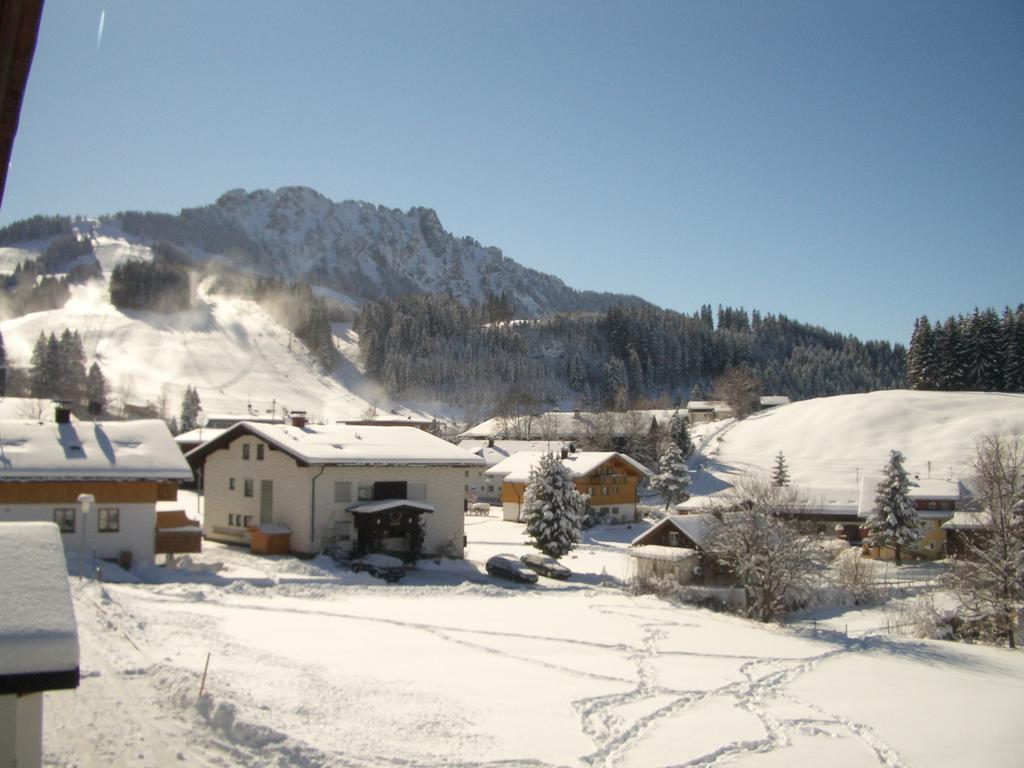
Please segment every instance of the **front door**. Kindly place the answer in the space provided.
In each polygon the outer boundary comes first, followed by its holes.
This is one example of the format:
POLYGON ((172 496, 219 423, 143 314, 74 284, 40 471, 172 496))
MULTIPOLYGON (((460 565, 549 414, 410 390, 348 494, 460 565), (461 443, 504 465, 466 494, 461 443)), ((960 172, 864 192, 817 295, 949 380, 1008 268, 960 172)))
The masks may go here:
POLYGON ((272 522, 273 514, 273 481, 269 480, 261 480, 260 485, 260 524, 268 524, 272 522))

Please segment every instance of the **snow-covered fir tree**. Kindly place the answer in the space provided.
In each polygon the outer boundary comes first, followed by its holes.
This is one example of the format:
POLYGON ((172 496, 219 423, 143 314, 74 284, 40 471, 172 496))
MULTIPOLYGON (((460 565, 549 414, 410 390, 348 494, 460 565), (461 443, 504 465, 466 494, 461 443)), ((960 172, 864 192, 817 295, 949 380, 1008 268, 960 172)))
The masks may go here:
POLYGON ((669 429, 671 440, 679 448, 683 458, 686 459, 692 455, 694 447, 690 436, 687 418, 679 413, 678 410, 673 413, 669 423, 669 429))
POLYGON ((552 452, 543 455, 530 472, 529 479, 524 495, 522 518, 526 524, 526 532, 534 546, 549 556, 557 558, 563 556, 573 549, 578 541, 584 512, 588 497, 576 489, 569 471, 552 452))
POLYGON ((772 485, 779 487, 783 487, 788 486, 790 481, 789 474, 783 451, 780 450, 777 455, 773 466, 772 477, 772 485))
POLYGON ((85 387, 88 413, 94 416, 104 414, 107 404, 108 384, 98 363, 94 361, 88 371, 85 387))
POLYGON ((688 488, 690 484, 690 479, 686 461, 679 447, 673 441, 669 441, 666 448, 659 461, 659 472, 650 478, 651 487, 663 495, 666 501, 666 510, 673 504, 688 498, 688 488))
POLYGON ((200 408, 200 401, 197 390, 189 384, 183 397, 179 425, 182 433, 190 431, 198 427, 197 419, 200 408))
POLYGON ((901 549, 920 540, 919 520, 912 502, 909 498, 909 480, 903 465, 904 457, 900 451, 894 449, 884 470, 884 478, 877 484, 873 509, 866 523, 869 534, 867 542, 871 547, 892 547, 895 551, 895 560, 897 565, 902 564, 901 549))

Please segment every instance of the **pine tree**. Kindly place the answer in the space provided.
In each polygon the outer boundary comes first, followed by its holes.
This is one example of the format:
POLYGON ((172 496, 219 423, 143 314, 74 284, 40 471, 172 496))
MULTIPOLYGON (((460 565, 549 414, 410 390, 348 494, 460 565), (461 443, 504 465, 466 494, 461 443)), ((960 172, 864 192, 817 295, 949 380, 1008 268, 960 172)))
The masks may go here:
POLYGON ((921 390, 931 390, 937 387, 937 351, 935 347, 935 340, 930 322, 926 315, 915 320, 914 330, 907 354, 907 374, 909 383, 912 389, 921 390))
POLYGON ((98 363, 94 361, 90 367, 86 379, 85 389, 88 413, 94 416, 102 415, 106 410, 108 386, 105 378, 98 363))
POLYGON ((683 458, 687 459, 692 455, 694 448, 691 437, 689 432, 688 421, 686 417, 680 414, 678 410, 673 413, 669 423, 669 429, 671 440, 679 449, 683 458))
POLYGON ((197 420, 200 407, 200 401, 196 389, 189 385, 183 397, 179 422, 182 432, 188 432, 198 427, 197 420))
POLYGON ((901 547, 915 543, 920 539, 919 520, 913 505, 909 498, 909 479, 903 466, 904 456, 897 450, 892 450, 885 470, 885 477, 876 485, 875 505, 866 523, 869 534, 867 542, 871 547, 893 547, 895 551, 895 560, 897 565, 901 565, 901 547))
POLYGON ((690 484, 690 478, 686 462, 678 445, 670 440, 659 461, 660 472, 650 478, 650 486, 666 498, 665 510, 678 501, 684 501, 688 496, 687 490, 690 484))
POLYGON ((33 398, 44 398, 48 396, 50 382, 46 380, 46 366, 47 344, 45 334, 41 331, 35 343, 30 361, 30 393, 33 398))
POLYGON ((772 473, 772 485, 779 487, 785 487, 789 485, 790 478, 783 451, 779 450, 775 460, 772 473))
POLYGON ((578 541, 587 497, 576 489, 569 471, 553 453, 546 453, 531 470, 524 496, 522 518, 526 525, 526 532, 531 538, 532 545, 549 556, 557 558, 563 556, 573 549, 578 541))
POLYGON ((61 399, 67 400, 77 405, 83 400, 86 384, 85 353, 79 332, 65 329, 58 343, 58 354, 57 365, 59 370, 58 379, 57 393, 61 399))

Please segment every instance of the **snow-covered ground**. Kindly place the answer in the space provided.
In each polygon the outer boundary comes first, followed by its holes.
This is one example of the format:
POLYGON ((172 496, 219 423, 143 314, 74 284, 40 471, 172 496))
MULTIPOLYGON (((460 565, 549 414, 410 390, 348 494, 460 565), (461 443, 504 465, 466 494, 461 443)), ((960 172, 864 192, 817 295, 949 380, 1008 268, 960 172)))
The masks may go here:
POLYGON ((696 474, 691 493, 708 495, 728 488, 741 473, 770 473, 778 451, 783 451, 792 482, 825 508, 856 510, 861 477, 881 473, 893 448, 905 455, 907 472, 922 478, 969 479, 976 438, 983 433, 1008 431, 1018 426, 1024 429, 1024 394, 892 390, 805 400, 764 411, 738 422, 731 420, 701 426, 697 443, 701 453, 690 464, 702 464, 704 469, 696 474))
POLYGON ((495 517, 467 517, 467 561, 426 562, 396 586, 339 569, 326 559, 257 558, 239 549, 215 545, 181 569, 153 571, 147 584, 72 582, 82 646, 82 687, 46 695, 46 760, 49 765, 458 766, 792 766, 1018 766, 1024 745, 1016 714, 1024 693, 1024 653, 875 633, 884 611, 858 611, 849 633, 838 611, 779 628, 628 593, 619 583, 629 572, 624 548, 642 526, 596 528, 568 563, 577 574, 566 584, 543 578, 535 586, 517 586, 487 577, 482 565, 492 553, 526 551, 521 525, 502 521, 495 517), (208 653, 210 661, 203 698, 198 693, 208 653))

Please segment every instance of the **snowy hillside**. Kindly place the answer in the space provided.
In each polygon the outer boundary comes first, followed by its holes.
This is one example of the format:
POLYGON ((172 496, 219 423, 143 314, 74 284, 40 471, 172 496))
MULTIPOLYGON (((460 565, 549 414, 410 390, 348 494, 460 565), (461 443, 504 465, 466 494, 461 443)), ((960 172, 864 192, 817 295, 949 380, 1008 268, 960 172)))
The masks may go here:
MULTIPOLYGON (((190 311, 167 314, 121 311, 110 305, 107 284, 96 281, 71 288, 71 298, 63 308, 21 316, 0 323, 10 366, 28 366, 39 332, 60 334, 66 327, 81 333, 88 362, 98 361, 110 386, 110 409, 116 414, 124 402, 131 405, 158 404, 165 396, 170 414, 177 414, 185 388, 190 384, 197 388, 204 411, 240 414, 250 409, 262 413, 287 409, 305 409, 314 419, 359 418, 371 407, 387 410, 395 407, 364 379, 354 360, 355 340, 350 328, 336 326, 337 343, 344 357, 333 376, 320 375, 304 346, 252 301, 207 294, 200 285, 198 304, 190 311)), ((105 274, 125 258, 150 258, 148 249, 112 237, 97 237, 95 251, 105 274)), ((398 407, 403 415, 425 415, 398 407)))
POLYGON ((703 452, 708 471, 699 472, 693 490, 701 495, 726 488, 740 472, 770 473, 777 452, 782 450, 793 482, 829 506, 856 506, 861 476, 880 473, 892 448, 904 452, 907 471, 923 478, 967 479, 976 436, 988 432, 1010 430, 1015 424, 1024 427, 1024 395, 1014 394, 893 390, 815 399, 798 402, 756 414, 738 423, 730 421, 712 428, 703 452))

